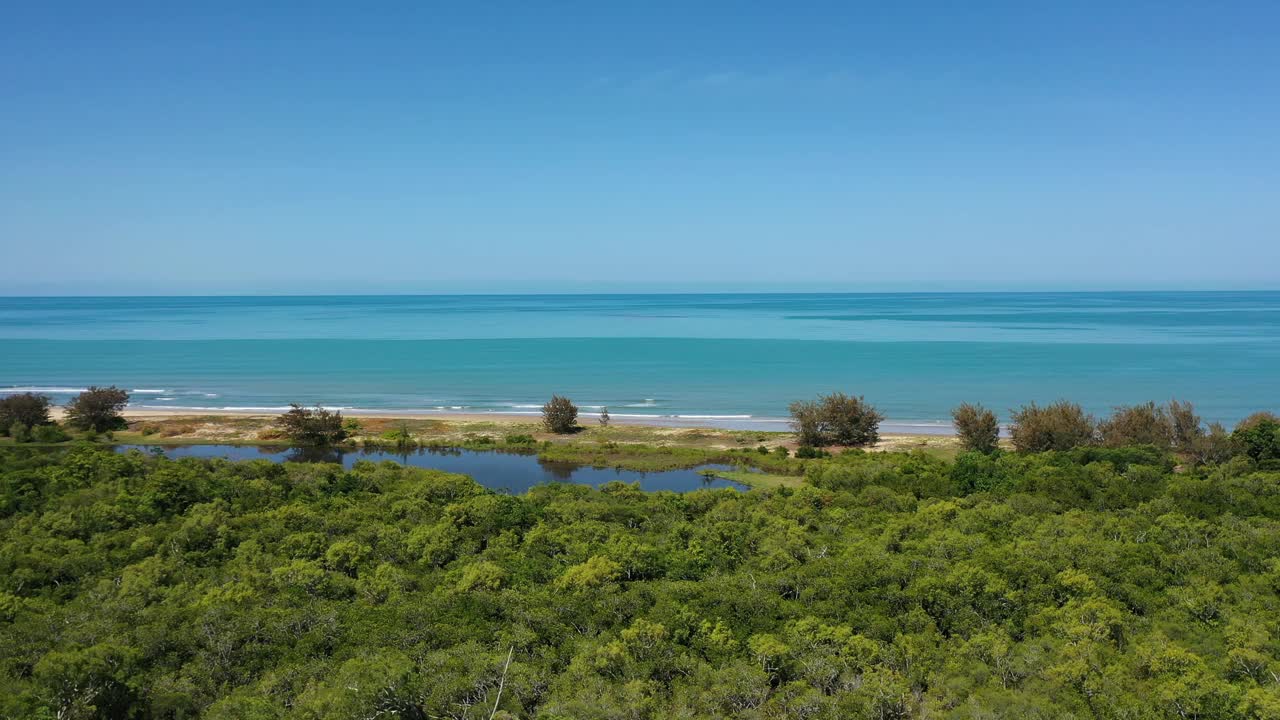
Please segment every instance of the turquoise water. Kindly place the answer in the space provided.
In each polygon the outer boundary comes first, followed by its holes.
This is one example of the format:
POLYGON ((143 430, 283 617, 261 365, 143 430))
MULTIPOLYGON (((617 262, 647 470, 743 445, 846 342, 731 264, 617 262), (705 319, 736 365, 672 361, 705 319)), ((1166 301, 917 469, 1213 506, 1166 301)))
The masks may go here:
POLYGON ((1001 412, 1026 402, 1070 398, 1101 414, 1117 404, 1176 397, 1193 401, 1207 419, 1231 422, 1259 408, 1280 409, 1280 292, 1177 293, 828 294, 126 298, 0 298, 0 392, 36 388, 61 400, 89 384, 115 384, 131 390, 136 407, 279 410, 292 401, 367 411, 532 413, 553 392, 570 395, 588 414, 605 405, 619 420, 777 428, 789 401, 836 389, 864 395, 887 413, 890 427, 943 428, 950 407, 962 401, 979 401, 1001 412))

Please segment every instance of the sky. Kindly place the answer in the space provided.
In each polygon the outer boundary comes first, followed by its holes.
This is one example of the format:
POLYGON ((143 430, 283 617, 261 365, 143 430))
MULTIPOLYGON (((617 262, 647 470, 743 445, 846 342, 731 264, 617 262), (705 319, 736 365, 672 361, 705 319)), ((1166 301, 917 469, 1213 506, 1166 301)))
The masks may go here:
POLYGON ((754 3, 682 2, 76 3, 9 3, 0 13, 0 294, 148 294, 1196 289, 1280 289, 1280 4, 1273 2, 1048 2, 754 3))

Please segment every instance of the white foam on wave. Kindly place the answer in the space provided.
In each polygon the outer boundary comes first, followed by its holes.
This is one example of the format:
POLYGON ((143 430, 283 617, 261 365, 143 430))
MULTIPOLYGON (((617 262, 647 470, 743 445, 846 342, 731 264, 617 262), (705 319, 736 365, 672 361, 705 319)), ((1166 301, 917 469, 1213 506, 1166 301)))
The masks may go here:
POLYGON ((10 386, 12 387, 0 388, 0 394, 12 394, 32 392, 35 393, 75 393, 86 392, 87 388, 66 387, 52 386, 10 386))
MULTIPOLYGON (((286 412, 292 408, 288 406, 192 406, 136 404, 132 403, 128 407, 136 409, 174 410, 212 412, 286 412)), ((331 411, 352 411, 373 413, 374 412, 395 412, 388 410, 363 410, 348 406, 322 406, 320 408, 331 411)), ((158 400, 170 399, 174 398, 156 398, 158 400)))
POLYGON ((130 391, 135 394, 148 394, 161 395, 165 394, 166 390, 162 389, 156 389, 136 388, 130 391))

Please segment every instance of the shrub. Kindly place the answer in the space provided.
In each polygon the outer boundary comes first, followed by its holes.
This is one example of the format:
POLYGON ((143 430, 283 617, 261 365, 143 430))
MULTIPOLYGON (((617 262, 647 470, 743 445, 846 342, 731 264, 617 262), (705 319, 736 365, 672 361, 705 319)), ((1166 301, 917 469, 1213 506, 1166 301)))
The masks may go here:
POLYGON ((139 431, 143 436, 147 436, 155 434, 161 430, 161 425, 154 423, 144 423, 139 426, 139 431))
POLYGON ((278 417, 277 424, 291 441, 297 444, 325 446, 341 442, 348 436, 343 426, 343 419, 340 412, 327 410, 317 405, 314 409, 303 408, 294 402, 289 411, 278 417))
POLYGON ((20 421, 16 420, 7 428, 7 434, 17 443, 24 443, 31 441, 31 428, 20 421))
POLYGON ((820 448, 816 448, 807 446, 801 446, 796 449, 795 457, 802 459, 812 459, 830 457, 830 455, 827 451, 820 448))
POLYGON ((1280 459, 1280 422, 1267 417, 1263 417, 1248 425, 1242 423, 1231 435, 1232 440, 1242 453, 1259 462, 1280 459))
POLYGON ((1191 402, 1181 402, 1175 399, 1170 401, 1168 405, 1168 414, 1171 425, 1173 446, 1180 451, 1193 452, 1197 444, 1205 435, 1201 419, 1195 412, 1191 402))
POLYGON ((1166 410, 1152 402, 1139 405, 1117 407, 1111 417, 1099 424, 1098 430, 1102 443, 1109 447, 1120 447, 1136 445, 1150 445, 1163 448, 1173 447, 1175 433, 1174 424, 1166 410))
POLYGON ((952 410, 953 425, 964 449, 988 454, 996 450, 998 445, 999 427, 997 417, 993 412, 978 404, 964 403, 952 410))
POLYGON ((31 433, 33 441, 40 443, 57 443, 64 442, 71 438, 58 424, 52 424, 38 425, 33 428, 31 433))
POLYGON ((8 433, 11 427, 16 423, 20 423, 29 429, 50 423, 49 413, 50 399, 44 395, 27 392, 0 397, 0 433, 8 433))
POLYGON ((826 444, 827 434, 824 420, 819 403, 811 401, 794 401, 789 407, 789 411, 792 418, 791 424, 797 436, 797 441, 803 446, 810 446, 826 444))
POLYGON ((509 445, 531 445, 536 443, 536 439, 532 436, 527 434, 507 434, 504 439, 505 443, 509 445))
POLYGON ((1240 421, 1233 430, 1246 430, 1254 427, 1261 423, 1266 422, 1280 423, 1280 417, 1269 411, 1260 411, 1252 414, 1240 421))
POLYGON ((196 426, 188 422, 183 424, 166 424, 160 431, 160 436, 167 438, 176 437, 184 435, 188 435, 196 431, 196 426))
POLYGON ((773 450, 773 454, 779 457, 784 458, 788 457, 790 453, 787 447, 782 446, 778 446, 773 450))
POLYGON ((878 427, 883 418, 882 414, 861 396, 849 396, 842 393, 833 393, 811 401, 795 401, 788 407, 792 418, 791 424, 797 435, 799 443, 804 446, 824 446, 829 445, 858 446, 873 444, 879 440, 878 427))
POLYGON ((1194 462, 1201 464, 1219 464, 1230 460, 1236 453, 1236 445, 1233 441, 1231 436, 1221 424, 1216 422, 1210 424, 1207 432, 1203 432, 1191 442, 1190 446, 1186 450, 1191 456, 1194 462))
POLYGON ((1011 438, 1016 449, 1021 452, 1036 452, 1052 450, 1069 450, 1075 447, 1093 444, 1096 433, 1096 423, 1093 417, 1085 413, 1079 405, 1063 400, 1042 407, 1032 403, 1012 411, 1011 438))
POLYGON ((91 386, 86 391, 81 393, 66 406, 66 421, 71 427, 81 430, 100 432, 126 427, 126 423, 120 413, 130 400, 127 392, 114 386, 106 387, 91 386))
POLYGON ((606 427, 610 424, 611 418, 607 407, 602 407, 602 409, 598 421, 601 426, 606 427))
POLYGON ((543 424, 549 432, 564 434, 574 432, 577 427, 577 421, 578 409, 569 398, 553 394, 552 399, 543 406, 542 411, 543 424))
POLYGON ((842 393, 834 393, 821 399, 822 412, 833 444, 844 446, 862 446, 876 443, 879 439, 878 428, 884 417, 875 407, 865 401, 862 396, 847 396, 842 393))
POLYGON ((383 431, 379 436, 380 440, 393 445, 398 448, 404 448, 416 446, 419 443, 409 430, 407 424, 401 422, 396 428, 383 431))

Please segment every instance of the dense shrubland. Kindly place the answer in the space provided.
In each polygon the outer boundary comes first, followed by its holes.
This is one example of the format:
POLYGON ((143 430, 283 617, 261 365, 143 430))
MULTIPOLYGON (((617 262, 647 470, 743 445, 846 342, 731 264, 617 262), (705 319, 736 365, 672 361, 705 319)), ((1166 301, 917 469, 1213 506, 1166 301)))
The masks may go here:
POLYGON ((797 463, 807 482, 801 489, 645 494, 630 486, 545 485, 517 498, 488 492, 466 477, 383 464, 327 465, 181 460, 77 446, 60 454, 0 450, 0 717, 425 717, 660 718, 686 717, 1191 718, 1280 717, 1280 476, 1265 455, 1276 426, 1265 418, 1254 424, 1258 442, 1220 464, 1194 464, 1159 447, 1085 447, 1046 453, 965 452, 953 462, 924 454, 849 453, 797 463))

